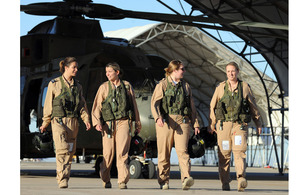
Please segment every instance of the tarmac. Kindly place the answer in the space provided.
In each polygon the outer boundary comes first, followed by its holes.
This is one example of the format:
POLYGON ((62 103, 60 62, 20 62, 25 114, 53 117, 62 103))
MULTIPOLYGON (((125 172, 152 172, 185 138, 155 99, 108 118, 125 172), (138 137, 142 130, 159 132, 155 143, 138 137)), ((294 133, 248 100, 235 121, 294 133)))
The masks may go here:
POLYGON ((268 195, 273 194, 279 195, 284 194, 289 194, 288 170, 285 170, 284 174, 280 175, 277 169, 271 168, 259 168, 247 167, 247 174, 248 186, 244 192, 237 192, 237 184, 234 167, 231 167, 231 174, 232 182, 230 183, 231 191, 221 191, 221 184, 218 178, 218 167, 213 167, 196 165, 192 165, 191 174, 195 182, 189 191, 182 191, 181 186, 180 173, 178 165, 172 165, 171 168, 169 190, 162 190, 160 189, 156 178, 152 179, 146 179, 142 178, 138 179, 130 179, 127 185, 129 189, 123 190, 119 190, 116 177, 111 179, 112 187, 111 189, 103 189, 101 179, 95 174, 94 165, 93 163, 88 164, 80 163, 73 163, 71 170, 71 177, 69 181, 69 187, 66 189, 59 189, 56 180, 56 166, 55 162, 27 162, 21 161, 20 166, 20 194, 29 195, 37 194, 50 195, 58 195, 62 194, 66 195, 70 194, 74 195, 79 194, 96 194, 115 195, 120 194, 124 195, 128 194, 133 195, 154 195, 193 194, 238 194, 257 194, 261 195, 268 194, 268 195))

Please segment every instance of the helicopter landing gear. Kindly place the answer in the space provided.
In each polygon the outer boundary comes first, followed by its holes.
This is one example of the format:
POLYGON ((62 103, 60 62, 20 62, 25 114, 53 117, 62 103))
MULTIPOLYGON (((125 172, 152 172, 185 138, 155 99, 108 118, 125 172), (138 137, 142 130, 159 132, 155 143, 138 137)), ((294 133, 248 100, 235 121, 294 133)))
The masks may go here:
POLYGON ((145 179, 150 179, 154 178, 155 174, 155 167, 154 163, 150 160, 148 161, 146 161, 146 162, 142 169, 142 174, 145 179))
POLYGON ((129 164, 129 170, 130 178, 132 179, 136 179, 140 178, 142 170, 142 166, 140 162, 136 160, 131 160, 129 164))
POLYGON ((129 166, 129 170, 130 178, 133 179, 137 179, 141 177, 142 176, 146 179, 152 179, 155 175, 155 167, 154 163, 150 160, 146 160, 142 157, 138 156, 131 156, 129 166))
MULTIPOLYGON (((142 177, 146 179, 150 179, 154 178, 155 174, 155 164, 150 160, 145 160, 143 157, 139 156, 132 156, 128 159, 129 161, 129 170, 130 178, 133 179, 137 179, 142 177)), ((95 172, 99 177, 100 166, 101 161, 102 163, 103 158, 104 157, 100 156, 96 159, 95 166, 95 172)), ((111 170, 111 176, 113 177, 117 177, 117 170, 116 165, 116 161, 114 158, 113 163, 111 170)))

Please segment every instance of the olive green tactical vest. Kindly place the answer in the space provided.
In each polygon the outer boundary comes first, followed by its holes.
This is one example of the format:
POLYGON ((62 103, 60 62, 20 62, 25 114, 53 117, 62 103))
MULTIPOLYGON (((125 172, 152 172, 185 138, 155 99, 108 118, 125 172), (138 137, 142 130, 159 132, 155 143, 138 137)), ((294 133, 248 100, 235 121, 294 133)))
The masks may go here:
POLYGON ((243 98, 243 86, 242 88, 243 83, 242 81, 238 81, 238 93, 232 92, 228 89, 228 83, 226 82, 224 90, 224 94, 217 104, 216 109, 216 119, 219 120, 226 121, 239 122, 243 122, 247 123, 251 121, 250 112, 248 102, 247 100, 243 98))
POLYGON ((129 86, 125 86, 125 85, 121 79, 120 81, 121 85, 116 88, 117 89, 112 89, 110 80, 108 83, 109 87, 109 92, 106 98, 102 103, 102 111, 101 113, 103 121, 108 121, 115 120, 128 117, 129 119, 134 120, 133 117, 133 113, 131 107, 132 107, 131 102, 131 100, 129 103, 129 98, 127 92, 129 88, 129 86))
POLYGON ((168 115, 166 114, 177 115, 188 116, 191 114, 190 103, 190 98, 183 86, 186 84, 181 81, 174 86, 168 80, 168 78, 166 78, 167 82, 167 86, 165 91, 164 92, 164 96, 161 103, 161 112, 163 116, 168 115))
POLYGON ((69 88, 66 86, 63 80, 62 76, 60 77, 59 78, 62 86, 62 90, 61 92, 58 96, 53 99, 52 106, 52 117, 61 117, 59 118, 66 117, 78 117, 78 108, 80 100, 78 88, 77 83, 78 82, 74 80, 74 85, 69 88))

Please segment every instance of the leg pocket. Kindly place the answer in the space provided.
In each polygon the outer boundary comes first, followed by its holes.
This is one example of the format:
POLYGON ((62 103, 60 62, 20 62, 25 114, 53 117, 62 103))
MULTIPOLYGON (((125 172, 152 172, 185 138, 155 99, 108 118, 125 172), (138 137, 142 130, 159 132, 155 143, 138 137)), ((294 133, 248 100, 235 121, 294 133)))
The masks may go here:
POLYGON ((233 136, 233 150, 236 150, 244 152, 247 150, 247 131, 243 130, 240 130, 236 132, 233 136))

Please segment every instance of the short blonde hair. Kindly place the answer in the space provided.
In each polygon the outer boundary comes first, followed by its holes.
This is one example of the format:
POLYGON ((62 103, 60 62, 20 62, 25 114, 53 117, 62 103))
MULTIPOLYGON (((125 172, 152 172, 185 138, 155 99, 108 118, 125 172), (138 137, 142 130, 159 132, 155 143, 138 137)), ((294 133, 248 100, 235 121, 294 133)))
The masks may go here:
POLYGON ((227 69, 227 66, 231 65, 235 67, 237 71, 238 70, 239 72, 239 68, 237 64, 238 63, 232 62, 230 62, 226 65, 225 70, 227 69))
POLYGON ((114 71, 119 71, 120 73, 120 65, 119 67, 118 63, 114 62, 111 62, 107 64, 106 67, 106 68, 109 67, 113 68, 114 71))
POLYGON ((119 75, 118 75, 120 79, 123 75, 123 73, 118 63, 116 62, 111 62, 107 64, 106 67, 106 68, 111 67, 115 72, 119 71, 119 75))

